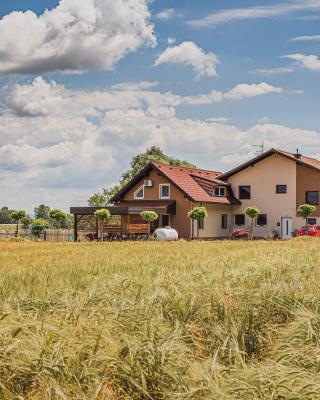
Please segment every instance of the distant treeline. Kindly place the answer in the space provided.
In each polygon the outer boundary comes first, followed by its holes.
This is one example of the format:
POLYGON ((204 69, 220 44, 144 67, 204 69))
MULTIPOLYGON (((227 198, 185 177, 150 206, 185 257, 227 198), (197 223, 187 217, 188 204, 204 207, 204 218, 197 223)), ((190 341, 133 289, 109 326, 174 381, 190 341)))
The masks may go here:
POLYGON ((22 227, 24 229, 32 229, 33 232, 39 233, 48 228, 53 229, 70 229, 73 225, 73 221, 72 216, 58 209, 51 209, 46 205, 42 204, 34 208, 34 217, 32 217, 24 210, 10 210, 7 206, 3 206, 0 210, 0 224, 16 224, 16 230, 17 236, 19 231, 19 227, 22 227))

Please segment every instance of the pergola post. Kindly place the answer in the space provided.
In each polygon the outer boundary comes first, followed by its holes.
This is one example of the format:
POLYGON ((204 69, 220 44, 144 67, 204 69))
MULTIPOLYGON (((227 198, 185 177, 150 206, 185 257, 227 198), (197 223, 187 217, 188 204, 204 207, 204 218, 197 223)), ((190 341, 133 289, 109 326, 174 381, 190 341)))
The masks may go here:
POLYGON ((78 236, 78 220, 77 216, 78 217, 76 213, 74 216, 74 242, 77 242, 78 236))

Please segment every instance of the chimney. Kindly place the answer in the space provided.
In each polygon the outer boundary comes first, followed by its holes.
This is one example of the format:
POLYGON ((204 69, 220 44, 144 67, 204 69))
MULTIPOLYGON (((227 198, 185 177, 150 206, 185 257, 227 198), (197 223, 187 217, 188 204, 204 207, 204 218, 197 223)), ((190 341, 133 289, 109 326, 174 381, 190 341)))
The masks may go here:
POLYGON ((294 154, 294 157, 298 159, 301 159, 302 154, 300 152, 299 154, 299 149, 296 149, 296 154, 294 154))

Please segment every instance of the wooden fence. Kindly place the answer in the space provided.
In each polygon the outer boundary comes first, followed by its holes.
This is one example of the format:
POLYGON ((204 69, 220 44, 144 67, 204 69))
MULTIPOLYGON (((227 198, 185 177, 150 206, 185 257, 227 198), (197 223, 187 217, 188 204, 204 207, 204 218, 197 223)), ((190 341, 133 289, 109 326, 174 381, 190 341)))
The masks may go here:
MULTIPOLYGON (((19 237, 22 238, 34 241, 62 242, 72 242, 74 239, 73 230, 53 229, 48 229, 44 231, 39 234, 34 233, 30 230, 20 229, 19 232, 19 237)), ((0 230, 0 239, 11 239, 16 238, 16 231, 13 229, 3 229, 3 224, 0 230)))

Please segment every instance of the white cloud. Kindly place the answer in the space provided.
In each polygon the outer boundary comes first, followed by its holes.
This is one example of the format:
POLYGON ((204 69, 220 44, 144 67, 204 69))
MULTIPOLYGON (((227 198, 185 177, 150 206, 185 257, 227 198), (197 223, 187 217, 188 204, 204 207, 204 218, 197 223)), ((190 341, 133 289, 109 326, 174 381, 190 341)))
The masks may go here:
POLYGON ((210 117, 212 118, 208 118, 207 117, 206 122, 213 123, 225 124, 229 124, 230 121, 229 118, 223 117, 210 117))
POLYGON ((137 83, 131 82, 126 82, 112 85, 111 88, 113 90, 133 90, 131 91, 143 90, 151 88, 156 86, 160 83, 156 81, 142 81, 140 82, 135 82, 137 83))
POLYGON ((290 59, 297 61, 297 64, 300 66, 313 71, 320 71, 320 59, 318 56, 314 55, 294 54, 290 54, 288 55, 284 55, 283 58, 287 58, 290 59))
POLYGON ((23 84, 14 84, 6 88, 6 97, 2 107, 0 115, 26 117, 46 117, 51 118, 56 117, 63 118, 67 121, 70 116, 80 119, 86 117, 102 117, 107 110, 120 109, 141 108, 150 107, 154 109, 164 107, 176 107, 183 104, 195 105, 208 104, 230 100, 237 100, 275 93, 282 93, 283 89, 264 82, 253 84, 242 83, 225 92, 214 90, 206 94, 200 94, 192 96, 183 96, 168 92, 161 93, 150 89, 158 83, 153 82, 121 83, 114 85, 109 89, 97 91, 69 90, 53 81, 48 81, 38 77, 31 82, 23 84))
POLYGON ((175 44, 176 42, 176 38, 172 37, 169 37, 167 41, 168 46, 171 46, 175 44))
MULTIPOLYGON (((149 89, 139 89, 150 85, 144 83, 120 84, 115 88, 97 91, 70 90, 58 83, 47 81, 39 77, 28 83, 11 85, 6 88, 7 95, 0 114, 0 169, 1 201, 13 207, 29 207, 44 200, 54 206, 84 204, 89 195, 103 186, 112 184, 128 165, 131 156, 154 144, 160 145, 167 153, 189 159, 206 167, 216 168, 212 163, 212 153, 216 160, 231 152, 245 152, 249 144, 259 141, 261 136, 272 137, 271 130, 279 147, 289 147, 293 141, 289 133, 282 134, 283 128, 276 126, 263 132, 263 125, 248 131, 242 131, 223 118, 200 121, 192 119, 179 119, 176 114, 176 108, 182 104, 210 104, 221 101, 238 101, 242 99, 269 93, 281 93, 281 89, 265 83, 255 84, 241 84, 224 92, 214 91, 196 96, 181 96, 169 92, 163 93, 149 89), (22 197, 12 193, 23 193, 22 197)), ((312 136, 308 130, 292 135, 301 142, 306 138, 306 144, 319 142, 319 134, 315 132, 312 136)))
POLYGON ((290 67, 283 67, 265 68, 257 69, 249 72, 253 74, 258 74, 268 76, 276 74, 286 73, 290 73, 296 70, 295 69, 293 66, 292 66, 288 66, 290 67))
POLYGON ((196 74, 197 79, 204 76, 217 76, 216 67, 219 61, 216 55, 210 52, 206 53, 199 47, 193 42, 189 41, 185 41, 179 45, 172 47, 168 47, 157 59, 154 66, 158 66, 165 63, 174 63, 188 65, 192 66, 194 71, 196 74))
POLYGON ((169 9, 165 9, 156 14, 155 13, 155 18, 156 18, 162 21, 166 21, 175 17, 177 17, 181 16, 181 14, 177 12, 174 8, 167 8, 169 9))
POLYGON ((15 73, 26 73, 35 74, 54 71, 81 72, 91 69, 112 70, 115 64, 128 53, 136 50, 143 44, 154 46, 156 41, 153 31, 153 25, 149 22, 150 14, 147 0, 90 0, 83 2, 76 0, 61 0, 56 8, 49 10, 38 16, 33 11, 21 12, 13 12, 3 17, 0 21, 0 73, 4 74, 15 73))
POLYGON ((225 99, 237 100, 259 96, 272 93, 282 93, 283 89, 279 87, 275 87, 267 83, 263 82, 258 84, 240 84, 235 87, 228 92, 223 95, 225 99))
POLYGON ((308 36, 299 36, 292 39, 290 40, 294 42, 299 41, 320 41, 320 35, 310 35, 308 36))
POLYGON ((307 0, 305 1, 295 2, 271 5, 272 6, 261 6, 248 8, 226 9, 218 11, 200 19, 194 20, 188 22, 189 25, 197 28, 212 27, 234 21, 240 20, 275 17, 286 16, 298 12, 303 12, 307 11, 320 10, 320 0, 307 0))

